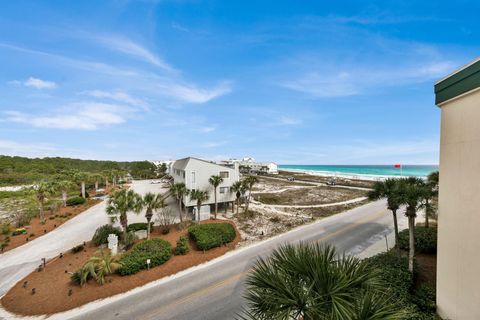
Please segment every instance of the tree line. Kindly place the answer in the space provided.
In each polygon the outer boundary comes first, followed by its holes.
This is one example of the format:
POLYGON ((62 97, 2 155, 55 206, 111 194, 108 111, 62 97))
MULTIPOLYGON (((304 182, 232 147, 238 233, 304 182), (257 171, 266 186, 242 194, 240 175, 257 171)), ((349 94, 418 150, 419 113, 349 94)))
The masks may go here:
POLYGON ((138 161, 126 162, 95 160, 87 160, 57 157, 34 158, 30 158, 14 156, 4 156, 0 155, 0 185, 11 185, 30 184, 40 180, 46 179, 54 175, 65 171, 72 170, 89 173, 101 173, 107 171, 124 171, 129 173, 135 178, 151 179, 165 174, 166 168, 165 166, 158 167, 148 161, 138 161))

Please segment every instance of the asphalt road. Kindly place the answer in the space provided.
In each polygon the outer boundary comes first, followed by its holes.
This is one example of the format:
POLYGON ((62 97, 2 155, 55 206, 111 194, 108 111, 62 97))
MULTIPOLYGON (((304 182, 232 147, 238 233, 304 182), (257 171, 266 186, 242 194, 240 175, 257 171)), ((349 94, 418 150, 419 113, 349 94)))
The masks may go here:
MULTIPOLYGON (((50 319, 118 319, 192 320, 199 319, 219 320, 234 319, 236 314, 241 311, 243 303, 242 295, 244 290, 244 282, 245 276, 257 258, 266 256, 277 246, 287 242, 294 243, 301 241, 317 241, 330 243, 336 246, 339 251, 351 254, 360 254, 381 238, 392 231, 392 218, 390 213, 386 210, 384 201, 377 201, 299 228, 261 243, 233 251, 220 258, 175 276, 152 283, 143 288, 138 288, 132 292, 89 304, 81 308, 52 316, 50 319)), ((378 246, 375 251, 383 251, 386 247, 378 246)), ((401 224, 404 218, 400 216, 401 224)))

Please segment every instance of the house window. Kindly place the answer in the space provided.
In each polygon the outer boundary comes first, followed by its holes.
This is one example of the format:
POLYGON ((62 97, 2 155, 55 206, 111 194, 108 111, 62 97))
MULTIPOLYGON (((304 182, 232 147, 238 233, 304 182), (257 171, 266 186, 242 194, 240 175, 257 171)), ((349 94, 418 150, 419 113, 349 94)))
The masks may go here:
POLYGON ((227 187, 220 187, 219 189, 219 193, 222 194, 223 194, 227 193, 229 188, 227 187))
POLYGON ((182 171, 182 175, 185 180, 185 171, 182 171))
POLYGON ((227 171, 222 171, 224 172, 220 172, 220 177, 226 179, 224 178, 229 178, 229 172, 227 171))
POLYGON ((192 184, 196 183, 195 178, 196 178, 195 173, 196 172, 191 172, 191 182, 192 184))

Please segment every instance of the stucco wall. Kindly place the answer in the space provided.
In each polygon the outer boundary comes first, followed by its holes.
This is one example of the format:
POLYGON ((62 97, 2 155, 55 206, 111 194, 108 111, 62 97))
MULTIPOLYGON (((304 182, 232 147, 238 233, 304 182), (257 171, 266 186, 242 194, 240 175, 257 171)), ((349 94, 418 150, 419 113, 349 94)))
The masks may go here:
POLYGON ((438 312, 441 317, 447 319, 480 319, 480 91, 476 91, 441 105, 440 185, 439 196, 439 216, 438 225, 439 231, 437 263, 437 298, 438 312))

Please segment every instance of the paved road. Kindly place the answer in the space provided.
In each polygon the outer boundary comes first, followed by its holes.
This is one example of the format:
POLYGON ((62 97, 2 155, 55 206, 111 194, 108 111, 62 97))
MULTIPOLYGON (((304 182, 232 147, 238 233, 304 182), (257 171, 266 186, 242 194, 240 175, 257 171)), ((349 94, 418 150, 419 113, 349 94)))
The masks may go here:
MULTIPOLYGON (((0 296, 3 296, 8 290, 12 286, 39 266, 42 258, 47 258, 47 260, 56 256, 61 252, 67 251, 76 245, 91 239, 96 229, 102 225, 108 223, 108 217, 105 212, 106 202, 103 201, 63 224, 55 230, 32 241, 26 244, 0 255, 0 296)), ((160 184, 152 184, 148 181, 134 181, 132 188, 137 192, 143 194, 148 191, 159 192, 165 192, 161 188, 160 184)), ((129 222, 145 221, 144 214, 142 213, 138 215, 129 214, 129 222)))
MULTIPOLYGON (((54 315, 48 319, 122 319, 189 320, 202 319, 217 320, 233 319, 242 307, 245 275, 259 256, 267 256, 271 250, 281 244, 288 242, 295 243, 299 241, 318 241, 331 243, 336 246, 338 250, 353 254, 360 254, 392 230, 391 214, 385 210, 385 201, 377 201, 299 228, 261 243, 233 251, 220 258, 167 279, 160 280, 125 294, 89 304, 81 308, 61 314, 54 315)), ((372 254, 385 250, 384 246, 379 246, 372 254)), ((404 218, 400 216, 400 224, 404 225, 404 218)))

